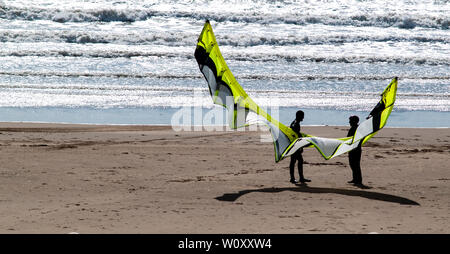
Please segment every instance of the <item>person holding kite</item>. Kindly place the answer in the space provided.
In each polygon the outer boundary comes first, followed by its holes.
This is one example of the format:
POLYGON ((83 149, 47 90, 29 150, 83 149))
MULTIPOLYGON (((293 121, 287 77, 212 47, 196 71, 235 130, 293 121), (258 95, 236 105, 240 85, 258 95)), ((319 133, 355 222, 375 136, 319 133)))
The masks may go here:
MULTIPOLYGON (((347 183, 352 183, 356 185, 361 185, 362 183, 362 176, 361 171, 360 164, 362 149, 361 147, 362 141, 360 141, 357 147, 354 149, 348 152, 349 164, 351 168, 352 172, 352 180, 347 183)), ((351 127, 348 132, 347 137, 351 137, 354 136, 359 125, 359 117, 355 115, 349 117, 349 123, 351 127)))
MULTIPOLYGON (((303 174, 303 158, 302 156, 303 148, 299 148, 292 156, 291 154, 290 169, 290 182, 295 184, 298 183, 295 179, 294 172, 295 164, 297 160, 298 163, 298 171, 301 183, 310 182, 312 181, 310 180, 305 178, 303 174)), ((301 127, 300 126, 300 122, 303 121, 304 117, 304 111, 300 110, 296 112, 296 119, 291 123, 290 128, 300 137, 302 136, 300 131, 301 127)))

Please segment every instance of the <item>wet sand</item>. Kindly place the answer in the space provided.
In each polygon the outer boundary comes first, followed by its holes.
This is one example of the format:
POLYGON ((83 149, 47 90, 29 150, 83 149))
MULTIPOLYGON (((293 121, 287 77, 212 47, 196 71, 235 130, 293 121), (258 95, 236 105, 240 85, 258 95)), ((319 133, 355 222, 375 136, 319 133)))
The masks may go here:
MULTIPOLYGON (((13 123, 0 123, 0 233, 206 233, 370 233, 450 233, 450 129, 402 128, 384 128, 363 147, 362 168, 364 186, 354 186, 346 183, 352 177, 346 154, 326 162, 313 147, 304 150, 304 174, 313 181, 305 185, 289 184, 288 159, 275 164, 272 143, 260 141, 269 135, 267 131, 174 131, 170 126, 113 126, 13 123)), ((327 137, 345 137, 348 127, 316 127, 302 127, 304 133, 327 137)))

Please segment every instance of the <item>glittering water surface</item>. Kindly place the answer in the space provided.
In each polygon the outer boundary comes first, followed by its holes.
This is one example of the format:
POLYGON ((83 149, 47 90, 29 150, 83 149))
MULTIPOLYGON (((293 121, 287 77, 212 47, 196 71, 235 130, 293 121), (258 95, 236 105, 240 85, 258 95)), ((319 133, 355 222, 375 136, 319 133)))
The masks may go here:
POLYGON ((201 107, 209 110, 213 107, 205 81, 201 75, 193 55, 197 39, 206 19, 210 19, 223 55, 232 71, 246 91, 262 107, 281 107, 279 119, 289 121, 294 110, 301 108, 314 115, 312 124, 347 124, 346 115, 355 112, 364 117, 379 99, 379 95, 395 75, 399 77, 398 97, 391 121, 398 126, 429 126, 450 127, 450 3, 445 1, 191 1, 59 1, 36 0, 32 1, 0 1, 0 121, 37 121, 103 123, 130 123, 169 124, 172 114, 180 107, 201 107))

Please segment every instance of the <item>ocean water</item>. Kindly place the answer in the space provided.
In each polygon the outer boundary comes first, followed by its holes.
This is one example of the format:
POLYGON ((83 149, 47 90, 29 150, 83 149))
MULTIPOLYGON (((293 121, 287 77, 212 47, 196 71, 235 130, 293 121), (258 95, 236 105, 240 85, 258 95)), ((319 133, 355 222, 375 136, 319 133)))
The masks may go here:
POLYGON ((387 127, 450 127, 450 1, 270 1, 114 1, 100 0, 82 1, 18 0, 12 1, 0 1, 0 121, 89 123, 98 124, 171 124, 182 109, 193 117, 196 111, 202 115, 200 122, 194 118, 182 124, 226 124, 226 120, 219 117, 206 123, 205 115, 213 111, 223 112, 222 108, 213 105, 204 79, 193 56, 197 40, 206 19, 210 20, 222 53, 234 75, 246 91, 259 105, 276 114, 282 123, 289 124, 298 109, 306 111, 304 125, 347 125, 348 116, 355 114, 364 118, 376 104, 380 94, 394 76, 399 77, 397 100, 387 127))

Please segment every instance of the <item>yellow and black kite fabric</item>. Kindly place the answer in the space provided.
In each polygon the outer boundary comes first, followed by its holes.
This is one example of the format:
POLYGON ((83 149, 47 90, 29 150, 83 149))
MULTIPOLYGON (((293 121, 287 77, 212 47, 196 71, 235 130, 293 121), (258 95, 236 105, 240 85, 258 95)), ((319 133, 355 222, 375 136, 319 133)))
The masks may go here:
POLYGON ((273 138, 275 154, 275 161, 277 162, 294 153, 299 149, 305 147, 315 147, 320 153, 327 160, 356 148, 360 142, 364 143, 374 135, 379 130, 384 127, 391 112, 395 101, 397 86, 397 78, 394 78, 381 95, 382 98, 369 115, 368 119, 360 124, 353 137, 335 139, 316 137, 301 133, 301 138, 290 128, 284 125, 273 118, 255 103, 246 93, 234 77, 221 54, 211 26, 210 21, 206 21, 198 40, 197 46, 194 54, 200 69, 204 76, 208 84, 210 94, 214 103, 227 108, 228 112, 229 126, 234 129, 246 126, 261 121, 268 125, 273 138), (253 122, 252 121, 256 117, 257 121, 253 122))

